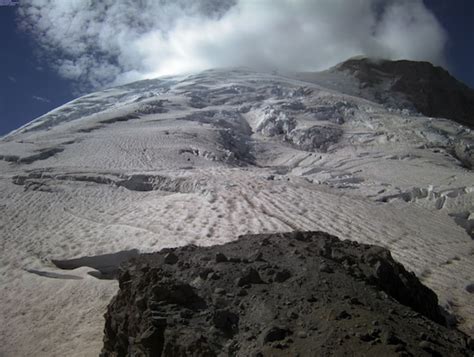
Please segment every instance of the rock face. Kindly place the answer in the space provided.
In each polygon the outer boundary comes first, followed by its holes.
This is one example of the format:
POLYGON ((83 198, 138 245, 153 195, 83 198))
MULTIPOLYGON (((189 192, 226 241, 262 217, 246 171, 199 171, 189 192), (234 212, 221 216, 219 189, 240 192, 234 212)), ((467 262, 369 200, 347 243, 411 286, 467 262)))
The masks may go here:
POLYGON ((402 94, 408 102, 412 104, 417 111, 427 116, 447 118, 474 129, 474 90, 457 80, 441 67, 437 67, 428 62, 419 62, 403 60, 397 61, 390 61, 384 60, 376 61, 365 58, 355 58, 346 61, 336 67, 339 71, 348 71, 358 79, 362 90, 371 88, 376 89, 375 98, 383 103, 396 93, 402 94), (390 85, 386 86, 389 81, 390 85))
POLYGON ((102 356, 308 356, 312 355, 417 356, 468 356, 471 342, 460 332, 443 326, 445 320, 439 310, 436 295, 401 265, 393 260, 388 250, 382 248, 339 239, 322 232, 295 232, 243 236, 236 241, 221 246, 205 247, 188 246, 139 256, 122 266, 119 281, 120 290, 108 307, 102 356))

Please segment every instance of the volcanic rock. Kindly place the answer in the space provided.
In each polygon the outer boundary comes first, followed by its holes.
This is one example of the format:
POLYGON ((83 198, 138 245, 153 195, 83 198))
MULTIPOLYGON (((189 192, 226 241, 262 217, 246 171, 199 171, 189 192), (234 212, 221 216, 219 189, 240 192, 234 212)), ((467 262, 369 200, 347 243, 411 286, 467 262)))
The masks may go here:
POLYGON ((340 64, 335 68, 339 71, 346 71, 352 74, 358 79, 362 95, 374 91, 374 98, 384 105, 391 96, 398 94, 404 97, 413 107, 417 111, 427 116, 447 118, 474 129, 474 123, 472 113, 474 113, 474 90, 455 78, 447 71, 441 67, 435 66, 428 62, 422 62, 403 60, 393 61, 364 58, 352 58, 340 64), (393 82, 387 87, 383 85, 388 77, 393 82))
POLYGON ((470 347, 467 336, 457 330, 446 327, 435 293, 420 283, 416 276, 394 260, 387 249, 350 241, 344 241, 322 232, 296 232, 292 233, 254 235, 242 236, 236 241, 224 245, 208 247, 176 248, 173 253, 178 259, 189 263, 189 268, 182 269, 176 264, 166 264, 167 251, 141 255, 122 265, 119 278, 120 290, 108 307, 102 356, 303 356, 315 355, 328 356, 352 355, 357 356, 429 356, 433 355, 468 356, 470 347), (222 255, 229 258, 226 263, 214 265, 212 274, 218 274, 219 280, 201 278, 211 258, 222 255), (257 250, 263 252, 266 261, 249 261, 244 258, 257 250), (299 255, 287 254, 292 250, 297 250, 299 255), (201 281, 200 285, 193 284, 196 279, 201 281), (320 269, 321 265, 326 265, 327 269, 320 269))

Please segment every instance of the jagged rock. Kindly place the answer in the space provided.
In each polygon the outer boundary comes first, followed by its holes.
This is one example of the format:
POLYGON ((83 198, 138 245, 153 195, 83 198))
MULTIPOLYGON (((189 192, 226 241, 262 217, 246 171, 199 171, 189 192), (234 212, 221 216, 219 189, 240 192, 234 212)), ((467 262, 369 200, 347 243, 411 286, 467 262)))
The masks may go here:
POLYGON ((295 232, 280 234, 251 235, 241 237, 235 242, 213 247, 184 247, 175 249, 173 253, 189 265, 189 269, 181 269, 178 264, 165 264, 165 257, 170 254, 170 250, 138 256, 121 267, 119 278, 119 291, 107 308, 102 356, 260 356, 313 355, 336 356, 344 355, 367 356, 427 356, 432 355, 467 356, 472 345, 463 333, 443 326, 444 319, 439 309, 436 295, 392 258, 389 251, 382 248, 339 239, 322 232, 295 232), (212 270, 207 266, 218 256, 228 257, 225 264, 215 264, 212 270), (265 260, 250 260, 246 258, 257 252, 264 254, 265 260), (331 266, 331 274, 320 272, 322 265, 331 266))
POLYGON ((273 326, 262 332, 261 339, 262 344, 266 344, 270 342, 279 341, 283 340, 287 336, 292 332, 287 329, 275 326, 273 326))
POLYGON ((469 127, 474 128, 474 121, 472 113, 474 113, 474 90, 456 79, 447 71, 428 62, 421 62, 402 60, 397 61, 379 60, 364 58, 352 58, 336 66, 335 71, 346 71, 352 73, 359 81, 361 97, 369 93, 371 88, 375 92, 370 99, 375 99, 384 105, 392 97, 398 93, 406 99, 407 104, 426 116, 448 118, 469 127), (387 78, 394 79, 388 88, 382 84, 387 78))
POLYGON ((227 310, 215 310, 213 317, 213 322, 216 328, 221 330, 226 333, 231 333, 231 334, 235 333, 238 329, 239 316, 237 314, 227 310))
POLYGON ((258 272, 253 268, 246 268, 243 272, 241 277, 237 279, 237 284, 239 287, 252 284, 262 284, 263 282, 258 272))

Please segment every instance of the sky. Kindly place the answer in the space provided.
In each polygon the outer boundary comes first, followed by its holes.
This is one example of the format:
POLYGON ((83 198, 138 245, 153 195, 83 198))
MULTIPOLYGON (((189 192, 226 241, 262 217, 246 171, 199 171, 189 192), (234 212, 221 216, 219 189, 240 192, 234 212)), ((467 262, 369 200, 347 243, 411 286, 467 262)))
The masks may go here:
POLYGON ((12 0, 0 0, 0 135, 5 134, 56 107, 83 94, 103 88, 157 76, 190 72, 216 67, 249 66, 263 69, 322 70, 355 55, 394 59, 426 60, 446 68, 459 79, 474 88, 474 71, 472 64, 474 31, 474 0, 179 0, 16 0, 17 6, 2 6, 12 0))

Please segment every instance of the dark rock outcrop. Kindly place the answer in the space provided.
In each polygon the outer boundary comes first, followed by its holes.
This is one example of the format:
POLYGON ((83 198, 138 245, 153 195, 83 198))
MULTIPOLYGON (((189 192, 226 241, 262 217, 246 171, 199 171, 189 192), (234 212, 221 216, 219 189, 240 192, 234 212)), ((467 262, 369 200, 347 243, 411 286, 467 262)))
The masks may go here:
POLYGON ((395 61, 381 60, 376 60, 365 58, 352 58, 338 65, 334 70, 341 71, 348 71, 359 80, 362 97, 365 89, 375 89, 375 98, 383 104, 389 98, 398 93, 404 96, 408 102, 412 104, 415 109, 426 116, 447 118, 474 129, 474 91, 466 85, 455 78, 447 71, 428 62, 420 62, 404 60, 395 61), (391 83, 389 88, 383 83, 391 83))
POLYGON ((236 241, 221 246, 205 247, 188 246, 139 256, 122 266, 119 281, 120 290, 108 307, 102 356, 332 356, 348 355, 359 356, 469 356, 469 339, 459 331, 445 327, 435 293, 421 284, 414 274, 406 271, 403 266, 393 260, 388 250, 382 248, 339 239, 322 232, 295 232, 293 233, 253 235, 241 237, 236 241))

